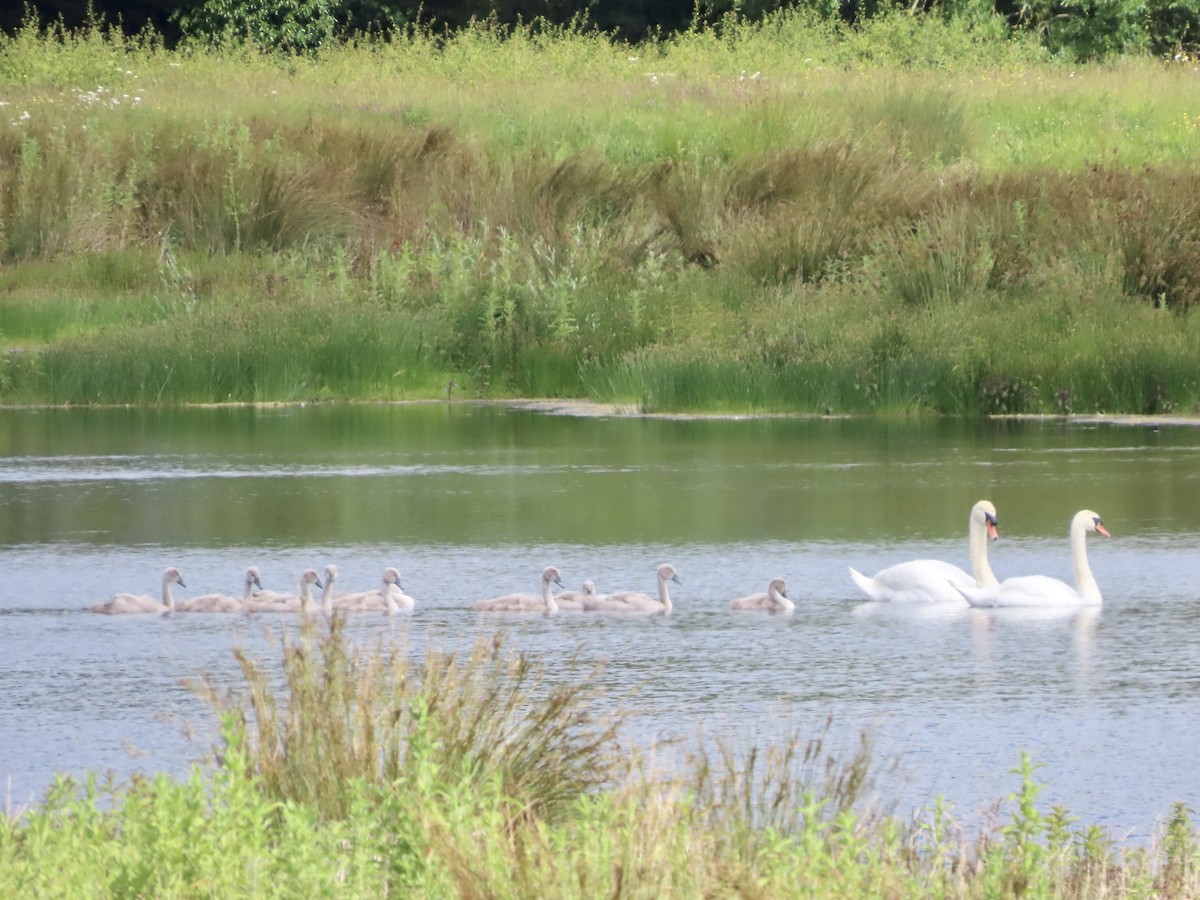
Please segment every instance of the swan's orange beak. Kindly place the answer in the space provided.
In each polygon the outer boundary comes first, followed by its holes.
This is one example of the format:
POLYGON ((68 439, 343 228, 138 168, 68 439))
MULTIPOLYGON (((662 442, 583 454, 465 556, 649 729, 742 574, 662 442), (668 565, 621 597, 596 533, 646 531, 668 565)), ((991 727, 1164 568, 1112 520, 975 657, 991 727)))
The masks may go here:
POLYGON ((998 538, 998 532, 996 523, 989 518, 986 522, 986 532, 988 537, 993 541, 998 538))
POLYGON ((1111 537, 1111 536, 1107 529, 1103 525, 1103 524, 1098 521, 1096 523, 1096 532, 1103 536, 1107 537, 1111 537))

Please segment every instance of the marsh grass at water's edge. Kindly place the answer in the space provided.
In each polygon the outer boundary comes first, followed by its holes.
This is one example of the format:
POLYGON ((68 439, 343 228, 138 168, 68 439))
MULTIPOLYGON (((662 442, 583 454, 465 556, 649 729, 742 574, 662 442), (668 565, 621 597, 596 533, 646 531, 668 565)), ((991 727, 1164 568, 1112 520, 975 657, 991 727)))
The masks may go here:
POLYGON ((1194 66, 1131 58, 1103 65, 1068 66, 1017 40, 988 39, 955 20, 894 34, 879 22, 834 35, 796 16, 769 25, 689 34, 635 48, 589 34, 468 31, 442 43, 417 34, 284 60, 234 48, 172 52, 99 34, 74 42, 26 32, 6 40, 0 111, 0 222, 0 401, 74 404, 541 396, 584 397, 650 411, 929 412, 973 417, 990 413, 1192 413, 1200 397, 1194 300, 1197 125, 1194 66))

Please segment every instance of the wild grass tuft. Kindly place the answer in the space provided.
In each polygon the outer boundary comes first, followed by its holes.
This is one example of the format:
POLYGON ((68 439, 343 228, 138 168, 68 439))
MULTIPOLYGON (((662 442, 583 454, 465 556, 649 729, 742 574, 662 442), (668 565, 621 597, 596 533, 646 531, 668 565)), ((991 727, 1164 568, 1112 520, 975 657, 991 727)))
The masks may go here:
POLYGON ((440 781, 493 786, 520 812, 554 820, 587 793, 608 783, 615 773, 619 717, 596 714, 597 692, 577 660, 562 666, 571 677, 553 680, 528 655, 505 648, 502 634, 478 642, 467 654, 430 649, 418 665, 399 646, 359 649, 345 636, 343 617, 334 616, 326 630, 308 621, 296 636, 282 638, 284 693, 276 688, 269 670, 242 651, 234 651, 246 684, 246 694, 223 693, 208 681, 201 685, 202 692, 237 736, 235 753, 244 743, 248 768, 270 796, 281 802, 312 805, 330 819, 346 817, 352 781, 387 787, 414 774, 440 781))

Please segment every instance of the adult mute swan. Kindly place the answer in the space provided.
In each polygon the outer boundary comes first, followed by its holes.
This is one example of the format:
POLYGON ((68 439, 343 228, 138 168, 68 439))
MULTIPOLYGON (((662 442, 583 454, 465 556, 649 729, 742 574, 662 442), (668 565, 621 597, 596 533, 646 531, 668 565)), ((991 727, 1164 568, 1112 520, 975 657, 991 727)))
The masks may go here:
POLYGON ((176 610, 180 612, 209 613, 232 613, 244 611, 253 602, 254 588, 261 589, 260 570, 255 566, 251 566, 245 571, 243 596, 239 598, 218 593, 203 595, 176 602, 176 610))
POLYGON ((178 584, 185 588, 180 571, 175 567, 167 567, 162 574, 162 600, 160 601, 151 596, 126 593, 114 593, 108 601, 94 604, 90 608, 92 612, 109 615, 124 614, 166 614, 175 611, 175 604, 171 591, 171 584, 178 584))
POLYGON ((682 584, 673 566, 667 562, 658 567, 656 571, 659 597, 655 598, 643 593, 631 591, 623 591, 593 598, 585 598, 583 606, 585 611, 653 613, 669 614, 673 608, 668 589, 668 582, 673 581, 678 584, 682 584))
POLYGON ((582 611, 584 601, 598 596, 596 591, 594 582, 590 580, 585 580, 580 591, 570 590, 561 592, 555 596, 556 605, 560 610, 575 611, 582 611))
POLYGON ((1087 560, 1086 535, 1091 532, 1110 537, 1098 514, 1090 510, 1081 510, 1072 519, 1070 529, 1070 542, 1075 588, 1058 579, 1040 575, 1009 578, 993 587, 959 587, 958 591, 973 607, 1043 607, 1098 606, 1102 604, 1102 597, 1087 560))
POLYGON ((514 593, 494 598, 477 601, 473 608, 480 611, 503 611, 507 612, 522 611, 545 612, 553 613, 559 610, 554 596, 551 591, 551 583, 563 587, 559 570, 552 565, 544 569, 541 580, 542 587, 541 594, 514 593))
POLYGON ((982 499, 973 506, 969 518, 969 555, 972 573, 968 574, 957 566, 938 560, 921 559, 898 564, 880 571, 873 578, 865 576, 853 568, 849 568, 850 577, 872 601, 904 603, 952 602, 961 604, 962 596, 956 588, 994 587, 998 582, 987 561, 987 541, 998 538, 996 510, 992 503, 982 499))
POLYGON ((761 610, 766 611, 789 612, 795 610, 795 604, 786 594, 786 584, 784 578, 774 578, 769 581, 767 592, 763 593, 757 593, 735 599, 730 602, 730 609, 735 610, 761 610))
POLYGON ((375 590, 344 595, 335 599, 331 607, 324 607, 329 614, 334 608, 348 612, 369 611, 383 611, 391 614, 404 610, 412 609, 415 604, 414 598, 404 594, 399 570, 393 567, 388 567, 383 572, 381 586, 375 590))
POLYGON ((245 608, 250 612, 298 612, 307 613, 313 605, 311 590, 312 586, 323 587, 316 569, 307 569, 300 576, 297 594, 281 594, 273 592, 262 592, 254 596, 250 605, 245 608))

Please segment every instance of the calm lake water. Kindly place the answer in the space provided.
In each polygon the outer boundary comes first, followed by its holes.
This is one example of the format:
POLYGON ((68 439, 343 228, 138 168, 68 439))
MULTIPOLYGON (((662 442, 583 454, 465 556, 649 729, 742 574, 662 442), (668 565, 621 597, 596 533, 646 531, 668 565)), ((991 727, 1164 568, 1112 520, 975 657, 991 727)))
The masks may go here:
POLYGON ((633 737, 769 741, 792 729, 813 730, 832 714, 835 744, 869 730, 879 759, 900 763, 879 789, 905 812, 944 794, 958 818, 973 822, 1018 785, 1010 771, 1024 749, 1041 765, 1044 809, 1056 803, 1121 839, 1147 839, 1176 800, 1200 807, 1200 429, 1001 422, 965 423, 570 418, 493 407, 439 406, 251 409, 0 411, 0 779, 10 810, 36 800, 57 772, 181 771, 211 747, 213 722, 181 680, 203 674, 236 684, 231 647, 246 647, 266 661, 277 655, 263 633, 280 619, 232 616, 102 617, 86 609, 118 589, 157 594, 163 567, 181 567, 189 596, 218 590, 238 594, 245 566, 259 564, 267 588, 291 590, 301 569, 337 563, 344 590, 374 588, 385 565, 397 565, 418 606, 410 616, 357 618, 354 633, 403 641, 417 654, 429 643, 462 647, 497 628, 551 665, 576 653, 601 661, 613 695, 638 687, 633 737), (846 574, 848 564, 867 572, 907 559, 936 556, 966 566, 966 520, 971 504, 985 496, 999 508, 1001 539, 988 548, 998 576, 1041 573, 1070 580, 1067 522, 1080 507, 1098 510, 1114 537, 1090 539, 1090 560, 1106 603, 1092 614, 1034 615, 1021 611, 867 606, 846 574), (544 565, 559 565, 569 588, 593 578, 601 591, 654 588, 653 569, 662 561, 674 562, 682 581, 671 618, 481 615, 468 608, 475 598, 536 588, 544 565), (784 576, 798 608, 790 617, 729 613, 729 598, 760 589, 775 575, 784 576))

